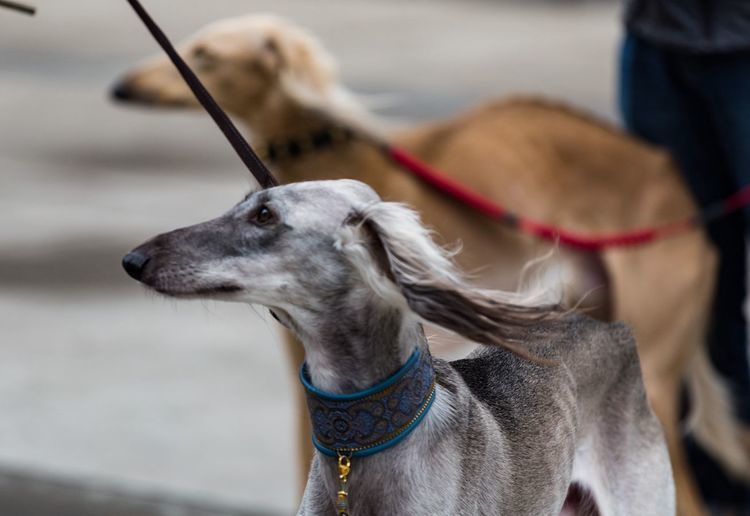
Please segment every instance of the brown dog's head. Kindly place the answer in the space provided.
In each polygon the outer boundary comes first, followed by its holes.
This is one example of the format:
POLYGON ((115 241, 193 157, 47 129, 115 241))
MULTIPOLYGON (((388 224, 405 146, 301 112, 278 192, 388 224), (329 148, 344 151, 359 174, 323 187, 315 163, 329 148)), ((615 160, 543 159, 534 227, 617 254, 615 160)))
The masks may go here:
MULTIPOLYGON (((217 22, 200 31, 178 47, 180 54, 194 70, 221 106, 234 115, 248 117, 274 100, 274 96, 295 88, 322 94, 336 82, 336 71, 332 60, 313 37, 287 21, 271 15, 251 15, 217 22)), ((160 56, 146 62, 127 73, 112 89, 113 97, 120 101, 168 107, 192 108, 200 105, 166 56, 160 56)))

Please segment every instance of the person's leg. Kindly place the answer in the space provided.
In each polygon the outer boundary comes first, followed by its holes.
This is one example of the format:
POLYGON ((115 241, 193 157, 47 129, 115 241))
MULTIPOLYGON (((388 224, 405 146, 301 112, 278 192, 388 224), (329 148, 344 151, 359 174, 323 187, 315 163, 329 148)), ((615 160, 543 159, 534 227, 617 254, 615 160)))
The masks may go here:
MULTIPOLYGON (((741 213, 716 222, 710 229, 721 250, 722 258, 717 296, 721 299, 724 310, 721 321, 722 325, 714 331, 715 338, 710 351, 712 359, 717 368, 727 379, 734 395, 737 414, 746 425, 750 426, 750 365, 748 361, 746 316, 743 304, 746 298, 746 285, 747 249, 745 238, 750 208, 741 213)), ((710 108, 713 133, 717 135, 724 160, 733 180, 729 195, 750 182, 750 54, 738 55, 716 56, 705 59, 701 66, 700 88, 710 108)))
POLYGON ((690 67, 673 54, 665 52, 633 36, 628 36, 623 46, 621 57, 619 99, 621 112, 628 131, 650 143, 664 148, 671 153, 699 204, 705 205, 722 198, 734 185, 723 161, 722 152, 711 129, 711 120, 707 107, 688 80, 685 71, 690 67))
MULTIPOLYGON (((735 189, 735 182, 729 172, 722 147, 714 133, 708 104, 696 84, 698 61, 666 53, 630 36, 624 45, 621 64, 620 103, 626 126, 634 134, 654 144, 667 148, 673 155, 698 203, 703 206, 729 195, 735 189)), ((709 235, 721 254, 717 290, 712 309, 712 322, 709 338, 709 350, 716 367, 726 377, 746 378, 745 360, 727 359, 746 347, 745 324, 742 308, 745 291, 744 282, 745 272, 744 243, 742 217, 735 217, 709 227, 709 235)), ((745 486, 731 482, 716 463, 689 438, 686 444, 698 483, 706 499, 718 503, 746 503, 745 486)), ((734 391, 737 399, 742 399, 741 388, 734 391)))
MULTIPOLYGON (((738 213, 718 221, 710 226, 711 237, 721 252, 717 297, 717 320, 711 335, 710 350, 712 362, 725 378, 732 391, 736 412, 746 428, 746 436, 750 439, 750 371, 747 352, 747 324, 744 306, 747 288, 747 249, 746 236, 750 211, 746 208, 743 213, 738 213)), ((718 142, 726 168, 732 177, 731 185, 723 196, 727 196, 750 182, 750 55, 707 56, 701 60, 699 77, 695 80, 709 108, 713 133, 718 135, 718 142)), ((726 503, 750 503, 750 490, 745 483, 728 477, 693 443, 689 443, 688 448, 692 461, 698 468, 699 483, 708 488, 713 499, 726 503)))

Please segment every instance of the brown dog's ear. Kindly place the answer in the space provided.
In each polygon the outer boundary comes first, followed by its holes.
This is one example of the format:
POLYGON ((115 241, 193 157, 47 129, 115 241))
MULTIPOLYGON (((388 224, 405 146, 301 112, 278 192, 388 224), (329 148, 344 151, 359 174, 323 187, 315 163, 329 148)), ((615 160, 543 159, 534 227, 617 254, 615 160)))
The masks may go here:
POLYGON ((284 57, 277 41, 274 36, 267 36, 257 51, 248 56, 244 60, 244 69, 256 76, 268 79, 277 76, 281 73, 284 66, 284 57))
POLYGON ((270 35, 265 38, 259 53, 253 60, 256 68, 268 75, 273 75, 281 72, 285 65, 285 59, 280 44, 274 36, 270 35))
POLYGON ((271 73, 278 74, 282 80, 282 87, 292 88, 294 92, 307 91, 320 93, 325 91, 335 83, 336 73, 335 63, 314 37, 296 28, 288 25, 282 30, 267 32, 258 55, 259 60, 271 73))
POLYGON ((398 204, 380 202, 349 218, 350 223, 358 226, 360 243, 365 249, 352 256, 364 279, 379 293, 397 291, 411 311, 425 321, 435 324, 475 342, 500 346, 524 358, 541 363, 547 362, 534 356, 520 345, 526 342, 529 326, 560 313, 558 306, 546 304, 523 304, 530 300, 519 295, 504 292, 481 290, 468 285, 451 260, 452 255, 436 245, 414 211, 398 204), (368 263, 363 263, 362 258, 366 254, 369 258, 368 263))

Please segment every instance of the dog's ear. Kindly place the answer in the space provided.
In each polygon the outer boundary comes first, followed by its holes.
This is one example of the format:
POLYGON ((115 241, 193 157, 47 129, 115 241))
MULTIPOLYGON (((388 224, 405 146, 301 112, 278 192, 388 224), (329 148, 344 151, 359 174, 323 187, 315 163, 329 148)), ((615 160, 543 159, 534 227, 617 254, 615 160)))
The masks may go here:
POLYGON ((282 88, 290 88, 292 93, 300 95, 325 92, 336 80, 337 68, 334 60, 324 49, 317 39, 306 32, 277 18, 269 27, 264 35, 257 58, 258 64, 264 68, 267 74, 279 75, 282 88))
POLYGON ((268 75, 277 75, 285 68, 285 57, 280 44, 279 40, 276 35, 267 35, 263 41, 257 55, 253 56, 251 63, 253 70, 268 75))
POLYGON ((394 304, 399 302, 424 321, 432 323, 476 342, 501 346, 525 358, 538 362, 545 362, 533 356, 520 345, 526 341, 529 326, 561 312, 556 305, 539 303, 540 297, 497 291, 482 290, 469 285, 455 266, 452 259, 453 254, 437 245, 414 211, 400 204, 379 202, 351 215, 347 222, 356 232, 343 247, 367 284, 386 301, 394 304))

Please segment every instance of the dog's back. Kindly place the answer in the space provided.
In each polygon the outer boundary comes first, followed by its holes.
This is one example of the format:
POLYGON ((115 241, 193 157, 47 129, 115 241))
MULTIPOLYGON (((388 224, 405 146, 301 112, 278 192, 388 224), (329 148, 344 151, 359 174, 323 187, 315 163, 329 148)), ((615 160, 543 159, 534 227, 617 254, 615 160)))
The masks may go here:
MULTIPOLYGON (((478 402, 490 412, 509 446, 508 463, 499 465, 509 486, 504 492, 512 494, 512 499, 503 501, 510 513, 528 513, 527 501, 540 497, 539 485, 547 485, 550 492, 565 493, 574 482, 590 493, 603 516, 618 514, 662 515, 674 513, 674 495, 668 456, 661 428, 648 405, 634 340, 624 324, 605 324, 581 315, 572 315, 542 323, 529 329, 526 347, 540 358, 557 361, 560 365, 548 366, 528 362, 502 349, 484 346, 465 359, 450 363, 478 402), (516 500, 520 505, 512 510, 516 500)), ((454 376, 444 370, 446 379, 454 376)))

